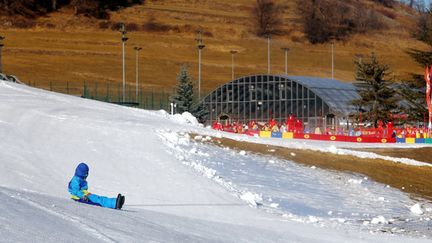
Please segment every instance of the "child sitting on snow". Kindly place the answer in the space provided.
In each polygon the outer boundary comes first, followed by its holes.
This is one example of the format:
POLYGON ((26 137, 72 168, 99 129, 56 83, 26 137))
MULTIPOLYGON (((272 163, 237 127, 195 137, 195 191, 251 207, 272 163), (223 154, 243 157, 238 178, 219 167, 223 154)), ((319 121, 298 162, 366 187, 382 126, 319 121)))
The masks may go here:
POLYGON ((88 175, 89 169, 88 165, 84 163, 80 163, 75 170, 75 174, 69 183, 68 190, 71 194, 71 198, 76 201, 90 204, 97 205, 104 207, 116 209, 121 209, 125 201, 125 197, 120 194, 118 194, 117 198, 110 198, 93 194, 88 192, 88 187, 86 179, 88 175))

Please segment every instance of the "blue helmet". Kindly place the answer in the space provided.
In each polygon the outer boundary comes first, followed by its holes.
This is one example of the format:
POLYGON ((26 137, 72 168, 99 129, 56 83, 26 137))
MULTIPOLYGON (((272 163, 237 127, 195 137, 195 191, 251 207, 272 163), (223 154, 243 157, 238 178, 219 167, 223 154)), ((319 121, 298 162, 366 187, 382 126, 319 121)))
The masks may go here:
POLYGON ((89 169, 88 165, 84 163, 80 163, 77 167, 75 171, 75 176, 81 177, 82 178, 86 178, 88 175, 89 169))

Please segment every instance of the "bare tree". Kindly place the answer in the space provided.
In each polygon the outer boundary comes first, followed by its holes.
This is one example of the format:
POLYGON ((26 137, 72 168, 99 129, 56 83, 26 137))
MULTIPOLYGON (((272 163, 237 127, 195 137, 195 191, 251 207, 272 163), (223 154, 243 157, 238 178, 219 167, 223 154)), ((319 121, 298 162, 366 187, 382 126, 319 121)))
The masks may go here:
POLYGON ((320 0, 297 0, 297 5, 303 26, 305 35, 312 44, 329 42, 331 39, 342 40, 351 34, 356 33, 364 33, 373 30, 379 30, 386 27, 380 16, 377 12, 372 9, 365 8, 364 4, 360 2, 349 3, 342 1, 320 0))
POLYGON ((282 5, 278 5, 272 0, 256 0, 256 3, 252 11, 252 15, 253 15, 256 32, 257 36, 277 35, 282 33, 282 13, 283 7, 282 5))
POLYGON ((52 11, 57 10, 57 0, 52 0, 51 9, 54 10, 52 11))
MULTIPOLYGON (((395 2, 395 0, 373 0, 373 1, 378 3, 386 7, 389 7, 390 8, 394 6, 395 2)), ((411 2, 414 0, 410 0, 411 2)))

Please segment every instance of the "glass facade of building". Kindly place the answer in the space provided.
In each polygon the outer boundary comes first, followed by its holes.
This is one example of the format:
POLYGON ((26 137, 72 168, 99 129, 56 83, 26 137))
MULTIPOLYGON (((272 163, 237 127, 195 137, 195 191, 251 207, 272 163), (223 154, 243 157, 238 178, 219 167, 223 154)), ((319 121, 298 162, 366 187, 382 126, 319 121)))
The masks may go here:
POLYGON ((314 127, 338 126, 343 120, 347 120, 350 114, 356 111, 355 107, 349 103, 354 99, 360 98, 355 87, 351 84, 329 79, 312 77, 273 75, 254 75, 240 78, 219 87, 204 98, 203 102, 207 106, 209 113, 205 120, 209 123, 216 121, 226 120, 230 122, 236 121, 244 123, 253 120, 260 122, 267 122, 271 117, 275 119, 279 122, 284 122, 290 114, 294 114, 297 118, 302 120, 305 126, 314 127))

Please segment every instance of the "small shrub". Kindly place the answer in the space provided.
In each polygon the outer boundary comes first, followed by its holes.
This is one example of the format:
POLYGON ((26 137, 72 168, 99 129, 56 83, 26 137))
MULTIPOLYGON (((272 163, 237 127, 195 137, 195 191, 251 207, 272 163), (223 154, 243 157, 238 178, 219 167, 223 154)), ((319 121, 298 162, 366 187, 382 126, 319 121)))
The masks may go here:
POLYGON ((132 32, 137 31, 139 30, 139 26, 135 23, 128 23, 124 25, 126 26, 125 27, 127 31, 132 32))
POLYGON ((391 8, 394 6, 395 2, 394 0, 373 0, 373 1, 382 5, 386 7, 391 8))
POLYGON ((301 37, 297 36, 292 36, 291 38, 292 42, 297 43, 302 43, 303 41, 301 37))
POLYGON ((24 18, 13 18, 15 19, 11 19, 11 26, 16 28, 27 29, 32 28, 36 26, 36 21, 32 19, 24 18))
POLYGON ((188 24, 184 24, 182 28, 183 32, 194 32, 194 30, 192 26, 193 25, 188 24))
POLYGON ((46 22, 45 27, 49 29, 53 29, 57 26, 56 25, 51 23, 47 23, 46 22))
POLYGON ((108 21, 104 21, 99 23, 99 28, 102 29, 109 29, 112 23, 108 21))
POLYGON ((382 15, 387 17, 391 19, 396 19, 397 16, 396 15, 392 10, 384 9, 377 9, 376 11, 382 14, 382 15))
POLYGON ((177 25, 176 26, 172 26, 171 29, 171 31, 176 33, 180 33, 181 31, 180 27, 177 25))
POLYGON ((208 37, 213 37, 214 35, 209 31, 203 31, 203 36, 208 37))
POLYGON ((171 30, 171 26, 164 24, 158 23, 156 22, 154 17, 150 17, 147 22, 143 24, 142 29, 149 32, 166 32, 170 30, 171 30))
POLYGON ((122 22, 116 22, 111 25, 111 30, 116 31, 120 30, 122 26, 122 22))

